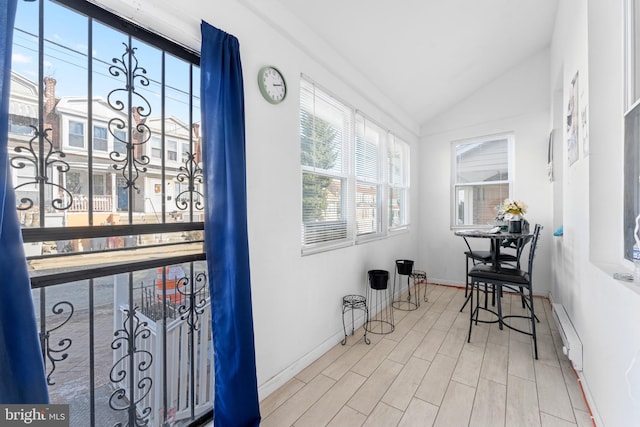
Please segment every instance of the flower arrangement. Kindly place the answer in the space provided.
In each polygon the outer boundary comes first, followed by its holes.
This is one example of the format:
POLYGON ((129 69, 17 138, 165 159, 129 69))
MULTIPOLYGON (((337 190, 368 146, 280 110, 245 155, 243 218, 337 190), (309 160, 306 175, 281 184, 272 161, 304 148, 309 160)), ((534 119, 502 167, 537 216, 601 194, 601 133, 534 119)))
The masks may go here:
POLYGON ((526 212, 528 207, 525 203, 519 200, 505 199, 502 203, 498 208, 498 217, 502 217, 503 219, 508 220, 523 216, 526 212))

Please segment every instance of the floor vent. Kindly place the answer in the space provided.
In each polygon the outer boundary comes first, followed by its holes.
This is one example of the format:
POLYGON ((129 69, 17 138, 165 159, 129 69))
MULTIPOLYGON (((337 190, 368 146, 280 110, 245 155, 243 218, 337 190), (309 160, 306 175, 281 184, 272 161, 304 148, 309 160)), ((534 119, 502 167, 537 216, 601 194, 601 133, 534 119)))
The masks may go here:
POLYGON ((582 344, 578 335, 563 305, 554 303, 552 306, 553 315, 563 342, 563 353, 572 361, 574 368, 578 371, 582 371, 582 344))

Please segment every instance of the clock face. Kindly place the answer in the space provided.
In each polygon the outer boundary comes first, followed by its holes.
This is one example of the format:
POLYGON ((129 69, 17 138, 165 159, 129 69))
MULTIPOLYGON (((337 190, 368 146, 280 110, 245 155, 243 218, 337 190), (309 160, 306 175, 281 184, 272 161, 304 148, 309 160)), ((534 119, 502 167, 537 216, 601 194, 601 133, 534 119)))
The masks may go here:
POLYGON ((258 74, 258 82, 260 90, 264 98, 270 103, 275 104, 282 102, 286 95, 286 84, 283 75, 275 67, 269 66, 261 68, 258 74))

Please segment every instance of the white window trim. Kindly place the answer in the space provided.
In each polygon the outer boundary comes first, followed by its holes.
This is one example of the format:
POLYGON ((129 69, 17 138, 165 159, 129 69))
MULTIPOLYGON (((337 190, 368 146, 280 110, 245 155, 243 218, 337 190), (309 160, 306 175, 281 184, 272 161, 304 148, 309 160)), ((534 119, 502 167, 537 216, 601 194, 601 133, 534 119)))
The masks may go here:
POLYGON ((86 151, 87 147, 87 119, 77 118, 72 116, 68 116, 63 118, 63 132, 62 136, 63 140, 63 146, 70 151, 86 151), (83 125, 83 146, 81 147, 70 145, 70 136, 71 122, 80 123, 83 125))
POLYGON ((386 167, 387 161, 386 157, 388 133, 383 131, 384 128, 375 121, 360 111, 355 111, 354 130, 352 143, 354 152, 353 164, 354 176, 354 203, 356 203, 357 187, 359 183, 367 185, 374 185, 378 191, 376 197, 377 231, 358 234, 357 229, 357 225, 356 210, 354 205, 354 225, 356 237, 356 243, 366 242, 386 237, 388 220, 386 206, 384 202, 388 200, 388 179, 386 167), (355 165, 357 161, 355 150, 357 144, 356 139, 357 137, 355 127, 357 125, 358 115, 365 121, 365 127, 367 122, 380 129, 380 141, 376 146, 377 156, 376 160, 378 179, 372 179, 355 175, 355 165))
POLYGON ((456 189, 457 185, 456 178, 456 147, 465 144, 481 143, 505 138, 508 142, 508 180, 494 181, 487 183, 465 183, 465 186, 486 185, 501 183, 508 183, 508 197, 512 199, 515 179, 515 132, 511 131, 507 132, 469 138, 461 140, 452 141, 450 151, 451 172, 450 181, 450 229, 462 229, 471 227, 478 228, 489 228, 490 224, 457 224, 456 221, 457 202, 456 197, 456 189))
MULTIPOLYGON (((343 104, 350 110, 351 118, 351 125, 349 130, 349 142, 344 149, 344 160, 348 160, 348 166, 340 176, 346 183, 347 187, 346 191, 347 195, 342 206, 346 213, 345 217, 347 221, 347 236, 343 239, 311 244, 301 243, 301 252, 302 256, 333 250, 383 239, 408 232, 410 224, 409 220, 410 190, 410 167, 411 145, 403 140, 399 139, 406 147, 405 151, 403 172, 405 176, 404 188, 407 201, 405 209, 405 224, 395 227, 389 227, 389 214, 388 210, 390 187, 388 172, 388 156, 387 145, 390 138, 397 138, 389 129, 382 134, 382 140, 378 147, 378 166, 380 170, 380 178, 376 183, 380 189, 377 202, 377 210, 379 215, 380 229, 376 233, 357 234, 355 200, 357 182, 368 182, 368 180, 358 180, 355 174, 356 120, 356 114, 362 115, 381 129, 385 128, 332 93, 316 83, 306 76, 301 75, 301 80, 314 86, 328 96, 343 104)), ((324 171, 313 167, 301 165, 301 174, 305 172, 316 173, 323 173, 324 171)), ((329 175, 338 178, 337 174, 333 173, 329 175)), ((395 188, 401 188, 395 184, 395 188)), ((302 208, 299 214, 302 215, 302 208)), ((300 221, 302 225, 302 216, 300 221)))
POLYGON ((410 224, 410 169, 411 147, 408 143, 389 132, 387 151, 385 155, 385 169, 388 174, 390 159, 387 152, 392 139, 394 140, 393 145, 400 144, 403 153, 402 162, 403 182, 399 184, 391 181, 391 176, 386 179, 386 188, 388 192, 386 201, 387 205, 385 209, 387 216, 385 223, 389 233, 407 232, 410 224), (405 205, 402 211, 404 218, 404 222, 396 227, 389 224, 389 214, 388 205, 391 194, 390 192, 391 188, 401 189, 404 193, 405 199, 405 205))

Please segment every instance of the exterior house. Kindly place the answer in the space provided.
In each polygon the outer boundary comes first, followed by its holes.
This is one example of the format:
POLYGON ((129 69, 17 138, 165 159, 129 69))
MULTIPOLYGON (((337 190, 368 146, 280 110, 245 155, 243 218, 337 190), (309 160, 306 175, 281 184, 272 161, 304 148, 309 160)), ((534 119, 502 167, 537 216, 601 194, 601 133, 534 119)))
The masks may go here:
MULTIPOLYGON (((53 152, 47 175, 51 185, 45 187, 45 203, 52 204, 47 219, 49 226, 85 226, 89 224, 88 215, 90 202, 94 224, 116 224, 121 222, 120 215, 128 210, 129 194, 126 184, 126 173, 121 166, 126 156, 128 135, 125 127, 120 130, 118 123, 128 123, 128 114, 113 108, 105 98, 95 97, 90 104, 85 97, 71 96, 56 97, 56 79, 48 77, 44 80, 45 100, 44 107, 45 127, 53 152), (57 198, 64 209, 56 210, 51 201, 57 198), (59 170, 57 160, 64 160, 65 167, 59 170), (90 107, 92 130, 87 129, 90 107), (91 163, 91 177, 89 177, 89 163, 91 163)), ((136 157, 146 156, 148 163, 131 201, 134 223, 159 223, 162 212, 167 212, 175 222, 185 220, 190 214, 181 212, 189 203, 189 182, 179 178, 180 168, 189 162, 189 153, 193 153, 193 160, 199 165, 201 161, 199 125, 194 125, 193 129, 176 117, 169 117, 164 120, 165 149, 164 154, 160 135, 163 122, 159 117, 142 118, 134 111, 132 116, 136 123, 145 123, 145 134, 132 131, 134 141, 139 142, 148 139, 149 143, 134 146, 136 157)), ((33 204, 20 212, 23 226, 39 224, 39 197, 33 156, 30 150, 38 151, 37 142, 33 137, 38 123, 38 84, 12 71, 12 89, 10 103, 9 151, 12 157, 12 173, 18 200, 25 199, 25 205, 33 204)), ((197 193, 202 194, 202 183, 196 181, 194 189, 197 193)), ((196 219, 201 221, 202 209, 195 208, 196 219)), ((77 241, 71 247, 78 248, 77 241)))

